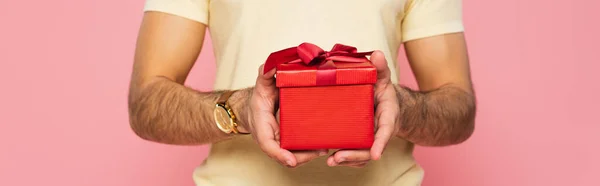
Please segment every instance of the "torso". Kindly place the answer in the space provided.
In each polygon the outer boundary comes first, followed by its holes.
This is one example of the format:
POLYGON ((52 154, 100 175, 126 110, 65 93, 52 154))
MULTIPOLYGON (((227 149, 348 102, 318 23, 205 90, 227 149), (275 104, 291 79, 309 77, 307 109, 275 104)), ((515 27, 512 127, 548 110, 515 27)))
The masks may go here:
MULTIPOLYGON (((336 42, 357 47, 359 51, 381 50, 386 54, 390 67, 396 67, 397 52, 401 43, 400 24, 404 11, 406 0, 313 0, 291 1, 267 0, 212 0, 210 6, 209 26, 217 63, 217 76, 214 89, 237 89, 253 86, 259 67, 271 52, 298 45, 303 42, 311 42, 328 51, 336 42)), ((233 185, 237 186, 254 185, 266 186, 295 185, 420 185, 423 171, 415 162, 412 155, 413 145, 403 139, 395 138, 391 140, 381 160, 373 161, 365 168, 361 169, 337 167, 327 167, 325 156, 293 170, 282 166, 264 154, 250 136, 241 136, 233 139, 213 144, 208 159, 194 172, 194 179, 198 185, 233 185)), ((397 82, 397 69, 393 68, 393 80, 397 82)))

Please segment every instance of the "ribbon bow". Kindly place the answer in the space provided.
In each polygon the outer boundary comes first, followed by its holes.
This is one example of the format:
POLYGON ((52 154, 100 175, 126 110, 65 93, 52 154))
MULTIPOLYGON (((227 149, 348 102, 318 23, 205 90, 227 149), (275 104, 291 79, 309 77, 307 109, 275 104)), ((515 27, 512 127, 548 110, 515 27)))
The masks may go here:
POLYGON ((373 53, 372 51, 359 53, 355 47, 339 44, 335 44, 331 50, 332 51, 325 51, 316 45, 309 43, 303 43, 298 46, 285 49, 270 54, 266 61, 264 68, 264 74, 281 64, 302 63, 307 66, 316 66, 318 70, 333 69, 337 68, 334 62, 360 63, 367 62, 371 62, 365 57, 373 53))

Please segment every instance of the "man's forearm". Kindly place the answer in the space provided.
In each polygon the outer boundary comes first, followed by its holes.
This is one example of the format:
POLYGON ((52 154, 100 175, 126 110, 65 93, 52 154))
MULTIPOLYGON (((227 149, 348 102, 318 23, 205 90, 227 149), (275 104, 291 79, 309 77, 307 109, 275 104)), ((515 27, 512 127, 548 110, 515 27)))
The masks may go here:
POLYGON ((474 130, 474 123, 476 106, 475 101, 475 97, 471 94, 459 88, 448 85, 433 91, 423 92, 414 91, 408 88, 397 85, 395 86, 398 98, 401 104, 401 115, 399 119, 400 128, 397 136, 412 142, 418 145, 429 146, 441 146, 457 144, 463 142, 469 138, 474 130))
MULTIPOLYGON (((213 111, 217 100, 221 94, 221 91, 207 92, 199 92, 172 81, 166 78, 157 78, 152 82, 143 87, 138 90, 134 88, 130 89, 129 102, 129 109, 130 123, 132 128, 137 135, 144 139, 161 143, 186 145, 205 144, 212 143, 227 139, 231 137, 218 129, 213 118, 213 111)), ((234 111, 241 111, 237 115, 238 118, 246 118, 245 105, 250 89, 244 89, 235 93, 230 99, 234 111)), ((241 120, 237 122, 244 127, 245 121, 241 120)))

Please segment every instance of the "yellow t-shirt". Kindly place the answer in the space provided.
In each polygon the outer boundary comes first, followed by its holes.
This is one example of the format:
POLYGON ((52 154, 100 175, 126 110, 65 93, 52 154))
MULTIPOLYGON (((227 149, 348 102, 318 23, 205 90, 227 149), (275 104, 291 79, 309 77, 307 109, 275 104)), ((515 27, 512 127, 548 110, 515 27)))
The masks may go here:
MULTIPOLYGON (((381 50, 386 56, 392 69, 393 82, 398 82, 396 59, 400 45, 406 41, 448 33, 463 32, 461 0, 147 0, 144 11, 158 11, 173 14, 209 25, 217 66, 215 89, 237 89, 253 86, 259 67, 271 52, 298 45, 303 42, 311 42, 328 51, 336 42, 357 47, 359 51, 381 50)), ((213 144, 209 155, 203 164, 194 171, 193 178, 197 185, 206 186, 252 186, 337 185, 394 185, 411 186, 420 185, 424 172, 412 156, 413 144, 399 138, 392 138, 380 160, 370 162, 367 167, 361 169, 340 167, 328 167, 324 156, 295 169, 283 167, 263 153, 249 135, 213 144)))

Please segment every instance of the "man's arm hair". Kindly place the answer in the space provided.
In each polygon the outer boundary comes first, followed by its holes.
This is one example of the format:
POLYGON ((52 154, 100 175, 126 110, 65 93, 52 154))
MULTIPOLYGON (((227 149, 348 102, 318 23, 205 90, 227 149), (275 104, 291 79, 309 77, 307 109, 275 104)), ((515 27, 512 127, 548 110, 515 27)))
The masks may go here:
MULTIPOLYGON (((200 92, 174 82, 166 78, 159 77, 140 90, 131 89, 129 97, 129 107, 130 125, 134 132, 141 138, 151 141, 168 144, 193 145, 207 144, 216 142, 230 138, 232 136, 224 133, 217 128, 213 115, 213 111, 217 100, 221 94, 221 91, 205 92, 200 92)), ((232 105, 234 111, 245 111, 246 103, 251 89, 244 89, 234 93, 229 101, 232 105)), ((235 113, 238 118, 247 118, 246 112, 235 113)), ((245 126, 244 120, 239 120, 238 124, 245 126)))
POLYGON ((395 86, 398 98, 401 104, 401 115, 398 122, 400 125, 398 136, 419 145, 428 146, 443 146, 461 143, 467 140, 472 134, 474 130, 474 123, 476 106, 474 96, 469 93, 451 85, 443 86, 438 89, 432 91, 424 92, 415 91, 409 88, 398 85, 395 86))
POLYGON ((408 140, 418 145, 429 146, 444 146, 458 144, 467 140, 474 132, 474 123, 476 111, 476 101, 470 77, 470 69, 465 40, 463 33, 454 33, 410 41, 405 44, 408 59, 417 80, 420 91, 416 91, 399 85, 395 86, 400 105, 401 114, 399 119, 400 129, 397 136, 408 140))
MULTIPOLYGON (((134 132, 143 139, 162 143, 191 145, 196 144, 207 144, 227 139, 231 136, 224 133, 217 128, 213 116, 213 112, 217 100, 222 91, 206 92, 199 92, 183 85, 201 50, 204 39, 206 27, 204 24, 181 17, 165 13, 149 11, 145 13, 140 30, 137 43, 128 99, 130 125, 134 132)), ((239 124, 245 126, 247 97, 251 89, 244 89, 235 93, 230 97, 229 102, 237 115, 239 124)))

